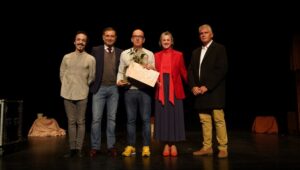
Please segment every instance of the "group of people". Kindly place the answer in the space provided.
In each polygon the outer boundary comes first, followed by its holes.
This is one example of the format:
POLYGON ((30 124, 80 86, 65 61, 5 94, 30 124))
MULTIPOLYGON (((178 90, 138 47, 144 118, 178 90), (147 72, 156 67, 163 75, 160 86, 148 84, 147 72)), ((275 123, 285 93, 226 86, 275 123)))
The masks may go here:
POLYGON ((118 153, 115 145, 116 141, 115 129, 116 125, 116 116, 119 98, 119 88, 124 88, 124 101, 127 118, 127 145, 121 155, 126 157, 136 155, 136 124, 137 116, 139 112, 142 122, 142 134, 143 138, 142 157, 149 157, 151 153, 150 144, 151 132, 150 128, 152 87, 131 78, 125 76, 126 70, 132 62, 136 62, 146 69, 156 70, 159 74, 155 87, 155 101, 154 105, 155 121, 155 139, 163 143, 164 147, 162 152, 162 156, 178 156, 178 151, 176 145, 186 139, 183 101, 186 97, 183 84, 188 84, 195 98, 194 107, 199 116, 202 125, 203 145, 201 149, 193 152, 193 155, 213 155, 213 149, 213 123, 216 130, 216 138, 218 142, 218 158, 224 158, 228 156, 227 146, 228 142, 224 115, 225 97, 225 81, 227 70, 227 56, 225 47, 213 41, 213 32, 210 25, 204 24, 199 27, 199 37, 203 45, 194 50, 187 70, 182 52, 173 49, 174 41, 172 34, 167 31, 161 34, 159 42, 162 50, 154 53, 143 47, 145 40, 144 31, 136 28, 132 33, 131 41, 134 46, 124 51, 114 46, 117 38, 117 33, 112 27, 104 28, 102 35, 104 45, 93 47, 90 55, 85 50, 88 37, 85 32, 78 32, 75 37, 75 51, 65 55, 60 66, 61 94, 64 100, 64 104, 68 122, 69 152, 63 157, 83 156, 82 148, 85 134, 85 114, 87 106, 89 92, 92 92, 92 118, 90 138, 91 142, 89 156, 94 157, 99 153, 101 146, 101 123, 105 106, 107 115, 106 137, 108 154, 115 157, 118 153))

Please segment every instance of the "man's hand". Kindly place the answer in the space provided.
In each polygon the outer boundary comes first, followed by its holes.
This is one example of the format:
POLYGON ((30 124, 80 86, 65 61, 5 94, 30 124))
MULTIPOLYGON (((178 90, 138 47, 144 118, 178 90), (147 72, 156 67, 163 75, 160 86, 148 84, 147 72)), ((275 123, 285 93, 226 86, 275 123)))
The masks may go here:
POLYGON ((155 66, 154 68, 151 64, 144 64, 143 67, 149 70, 152 69, 150 70, 155 70, 155 66))
POLYGON ((196 96, 200 94, 203 94, 207 92, 209 90, 205 87, 207 86, 202 86, 198 87, 196 86, 192 88, 192 93, 196 96))
POLYGON ((192 88, 192 93, 196 96, 200 94, 201 94, 200 91, 200 87, 195 86, 195 87, 192 88))
POLYGON ((124 80, 121 80, 117 82, 117 86, 124 86, 129 85, 129 82, 124 80))

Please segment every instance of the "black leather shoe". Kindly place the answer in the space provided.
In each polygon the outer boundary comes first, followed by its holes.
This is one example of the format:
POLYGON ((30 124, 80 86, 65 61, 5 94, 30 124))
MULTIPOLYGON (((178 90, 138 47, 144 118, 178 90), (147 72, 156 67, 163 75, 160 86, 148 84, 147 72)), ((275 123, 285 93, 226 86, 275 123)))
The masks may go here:
POLYGON ((84 152, 83 154, 82 150, 77 150, 77 155, 80 159, 81 158, 84 156, 84 152))
POLYGON ((75 156, 77 152, 75 149, 71 149, 69 152, 64 155, 64 158, 70 158, 75 156))

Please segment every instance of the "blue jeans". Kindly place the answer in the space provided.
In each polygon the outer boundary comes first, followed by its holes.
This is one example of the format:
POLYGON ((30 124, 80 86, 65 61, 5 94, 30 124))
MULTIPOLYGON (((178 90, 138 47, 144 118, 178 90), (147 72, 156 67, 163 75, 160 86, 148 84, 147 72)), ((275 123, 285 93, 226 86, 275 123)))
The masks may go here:
POLYGON ((91 137, 91 148, 94 149, 99 150, 101 147, 101 124, 103 113, 104 108, 106 103, 107 111, 107 125, 106 130, 107 144, 107 148, 111 148, 114 147, 116 139, 115 138, 116 115, 118 104, 119 95, 117 86, 113 85, 111 86, 101 86, 97 92, 93 95, 92 102, 92 116, 91 137))
POLYGON ((143 122, 143 146, 149 146, 150 144, 150 126, 151 106, 151 97, 146 93, 140 90, 129 90, 125 92, 125 104, 127 115, 127 131, 128 135, 127 136, 127 140, 129 145, 134 146, 136 142, 136 122, 138 108, 142 120, 143 122))

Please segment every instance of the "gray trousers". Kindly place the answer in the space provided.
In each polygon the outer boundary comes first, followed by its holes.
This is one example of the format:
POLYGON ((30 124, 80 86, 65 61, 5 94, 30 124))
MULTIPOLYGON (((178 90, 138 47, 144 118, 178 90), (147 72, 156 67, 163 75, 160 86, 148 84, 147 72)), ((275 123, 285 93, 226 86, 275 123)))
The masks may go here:
POLYGON ((88 99, 79 100, 77 101, 69 100, 65 99, 64 102, 65 110, 67 115, 68 121, 68 129, 69 141, 69 145, 70 149, 76 149, 81 150, 82 148, 85 135, 85 116, 87 105, 87 103, 88 99))

